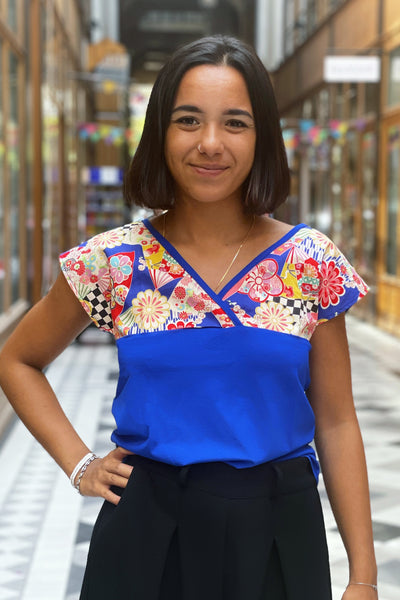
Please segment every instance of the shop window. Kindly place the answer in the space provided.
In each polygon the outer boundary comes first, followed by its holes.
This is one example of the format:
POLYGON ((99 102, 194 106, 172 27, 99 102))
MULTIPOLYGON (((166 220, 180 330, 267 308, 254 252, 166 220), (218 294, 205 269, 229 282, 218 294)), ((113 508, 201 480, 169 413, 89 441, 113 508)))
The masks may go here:
MULTIPOLYGON (((4 162, 5 146, 3 134, 4 121, 3 114, 3 87, 2 72, 0 68, 0 314, 4 309, 4 291, 5 269, 4 237, 4 162)), ((0 66, 2 63, 2 59, 3 49, 1 39, 0 41, 0 66)))
POLYGON ((317 24, 317 11, 316 0, 308 0, 307 7, 307 29, 309 36, 315 28, 317 24))
POLYGON ((330 234, 331 224, 331 214, 329 200, 329 157, 330 151, 328 143, 324 143, 317 147, 310 147, 308 153, 310 172, 310 210, 309 221, 311 226, 315 227, 326 234, 330 234))
POLYGON ((350 84, 346 94, 348 103, 348 116, 352 119, 357 118, 358 88, 357 84, 350 84))
POLYGON ((10 270, 11 276, 12 302, 15 302, 19 297, 20 258, 19 237, 19 197, 20 193, 19 184, 19 122, 18 107, 19 103, 18 92, 18 60, 14 52, 9 52, 9 117, 7 121, 7 157, 9 177, 9 196, 10 216, 11 266, 10 270))
POLYGON ((341 248, 351 263, 355 261, 355 257, 357 241, 355 231, 358 193, 357 178, 358 142, 355 132, 351 131, 348 136, 348 141, 346 149, 346 163, 344 183, 343 198, 342 226, 343 242, 341 248))
POLYGON ((288 0, 285 4, 285 33, 284 37, 285 51, 285 56, 289 56, 293 52, 294 48, 294 34, 296 26, 295 21, 295 11, 294 0, 288 0))
POLYGON ((333 144, 331 152, 331 185, 332 219, 332 236, 335 242, 342 248, 343 237, 342 226, 342 201, 343 157, 343 147, 339 144, 333 144))
POLYGON ((390 53, 389 58, 389 67, 388 90, 388 105, 392 106, 400 103, 400 46, 390 53))
POLYGON ((7 5, 7 23, 9 27, 13 32, 17 33, 18 29, 18 8, 19 10, 18 3, 14 0, 8 0, 7 5))
POLYGON ((345 111, 344 109, 345 105, 344 86, 342 83, 338 83, 335 88, 334 113, 334 118, 340 119, 345 117, 345 111))
POLYGON ((308 120, 308 119, 312 119, 314 116, 314 108, 312 100, 308 99, 304 101, 302 113, 302 118, 308 120))
POLYGON ((365 83, 365 112, 368 114, 373 113, 377 113, 379 109, 379 85, 376 83, 365 83))
POLYGON ((400 194, 400 175, 398 166, 400 162, 400 125, 389 128, 389 135, 387 182, 387 236, 386 259, 386 272, 391 275, 396 275, 398 266, 397 257, 397 247, 398 243, 397 234, 397 230, 398 214, 399 210, 398 201, 400 194))
POLYGON ((377 194, 376 167, 376 133, 369 131, 363 134, 362 141, 362 161, 361 165, 362 171, 362 211, 361 226, 362 230, 361 235, 361 256, 360 264, 363 274, 373 273, 376 252, 375 243, 375 232, 376 216, 377 194))
POLYGON ((318 96, 317 115, 317 119, 320 124, 324 124, 328 122, 329 116, 330 98, 329 89, 324 89, 320 91, 318 96))

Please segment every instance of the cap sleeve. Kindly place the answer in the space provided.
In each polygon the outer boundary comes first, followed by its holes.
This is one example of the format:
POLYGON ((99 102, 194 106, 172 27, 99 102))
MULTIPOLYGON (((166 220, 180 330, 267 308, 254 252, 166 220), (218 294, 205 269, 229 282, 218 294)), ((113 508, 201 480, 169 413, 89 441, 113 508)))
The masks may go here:
POLYGON ((111 284, 109 263, 105 252, 93 239, 61 254, 59 258, 61 269, 70 287, 96 326, 108 332, 113 332, 113 323, 111 315, 111 284))
POLYGON ((327 244, 320 263, 319 272, 320 284, 318 298, 318 323, 321 323, 334 317, 347 310, 354 304, 367 294, 369 288, 346 258, 331 240, 326 238, 327 244))

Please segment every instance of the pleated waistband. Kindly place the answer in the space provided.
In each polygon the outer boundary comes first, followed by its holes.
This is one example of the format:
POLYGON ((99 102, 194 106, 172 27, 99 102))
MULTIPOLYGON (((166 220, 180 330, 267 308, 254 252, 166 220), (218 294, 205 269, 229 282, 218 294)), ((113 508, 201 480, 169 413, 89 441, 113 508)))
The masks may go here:
POLYGON ((137 455, 130 455, 125 458, 125 462, 138 469, 143 469, 152 474, 168 478, 172 482, 181 487, 192 487, 210 494, 230 498, 248 498, 262 496, 274 496, 292 493, 316 486, 316 481, 308 458, 301 457, 283 461, 265 463, 249 468, 238 469, 222 462, 201 463, 179 467, 156 461, 137 455))

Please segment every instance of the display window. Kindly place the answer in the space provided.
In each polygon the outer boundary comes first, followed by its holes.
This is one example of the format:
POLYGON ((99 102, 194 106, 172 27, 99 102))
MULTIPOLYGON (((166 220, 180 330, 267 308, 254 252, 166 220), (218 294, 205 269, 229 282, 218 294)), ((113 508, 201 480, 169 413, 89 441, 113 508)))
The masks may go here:
POLYGON ((400 105, 400 46, 390 52, 389 59, 388 89, 387 98, 387 102, 388 106, 400 105))
POLYGON ((25 124, 25 54, 17 35, 21 33, 21 15, 19 9, 20 3, 3 2, 3 10, 0 20, 1 24, 0 35, 0 314, 9 310, 21 300, 26 301, 26 274, 27 266, 26 243, 27 230, 26 223, 26 186, 25 167, 26 163, 25 124))
POLYGON ((78 100, 84 86, 72 75, 81 68, 76 57, 83 54, 81 46, 83 42, 79 28, 79 21, 75 4, 58 2, 57 7, 48 0, 43 0, 41 10, 41 44, 42 68, 41 91, 42 125, 41 145, 44 179, 41 211, 43 215, 42 246, 42 272, 41 293, 45 294, 59 273, 58 256, 63 250, 76 244, 83 238, 84 229, 81 225, 84 221, 85 201, 83 188, 79 180, 79 163, 84 161, 84 150, 77 134, 77 124, 86 120, 86 103, 78 100), (66 30, 71 43, 65 44, 65 34, 66 30))
POLYGON ((331 151, 331 170, 330 191, 331 195, 332 223, 331 234, 337 244, 341 249, 343 245, 342 214, 342 201, 343 179, 343 146, 338 143, 333 143, 331 151))
POLYGON ((4 130, 3 105, 3 79, 2 75, 3 53, 3 44, 0 38, 0 313, 2 313, 4 309, 4 293, 5 271, 5 247, 4 242, 5 226, 4 222, 5 208, 5 193, 4 170, 5 151, 4 130))
POLYGON ((359 195, 358 184, 358 137, 354 131, 350 131, 348 135, 344 151, 345 152, 344 171, 344 179, 342 211, 342 240, 341 249, 352 264, 356 264, 356 254, 358 241, 357 230, 357 220, 359 216, 358 195, 359 195))
POLYGON ((19 201, 21 192, 20 185, 20 160, 21 156, 20 137, 21 136, 18 110, 19 106, 19 95, 20 91, 18 83, 18 79, 19 62, 17 57, 11 50, 9 53, 9 84, 8 88, 9 100, 8 104, 9 108, 6 129, 6 142, 8 150, 7 156, 9 205, 10 215, 10 263, 11 291, 11 302, 13 303, 17 301, 19 297, 19 284, 21 268, 21 264, 19 230, 19 201))
POLYGON ((361 232, 360 239, 359 268, 360 274, 364 276, 368 281, 372 280, 375 271, 376 253, 376 223, 377 217, 376 213, 378 200, 377 191, 377 156, 376 131, 367 131, 362 134, 361 149, 361 200, 362 204, 361 209, 361 232))
POLYGON ((387 229, 385 269, 387 275, 400 276, 400 269, 399 250, 400 240, 399 236, 400 220, 399 202, 400 192, 400 172, 399 168, 400 160, 400 123, 389 126, 386 133, 387 161, 387 182, 386 205, 386 215, 387 229))

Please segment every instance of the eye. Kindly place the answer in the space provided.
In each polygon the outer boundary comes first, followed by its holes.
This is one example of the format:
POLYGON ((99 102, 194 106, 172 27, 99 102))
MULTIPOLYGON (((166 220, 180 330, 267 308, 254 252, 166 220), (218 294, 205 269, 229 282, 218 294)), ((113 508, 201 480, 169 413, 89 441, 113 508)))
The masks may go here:
POLYGON ((236 130, 249 128, 249 125, 244 121, 237 119, 231 119, 226 122, 226 126, 230 129, 234 129, 236 130))
POLYGON ((190 129, 200 124, 199 123, 199 122, 195 117, 191 116, 183 116, 173 120, 173 123, 177 124, 185 128, 190 129))

